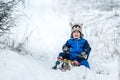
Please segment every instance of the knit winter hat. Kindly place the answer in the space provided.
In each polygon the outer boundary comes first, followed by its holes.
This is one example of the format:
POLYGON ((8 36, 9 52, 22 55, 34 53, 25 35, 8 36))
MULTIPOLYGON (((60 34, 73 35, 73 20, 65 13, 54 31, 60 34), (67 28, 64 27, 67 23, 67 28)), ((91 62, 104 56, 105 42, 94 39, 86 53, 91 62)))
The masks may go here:
POLYGON ((80 31, 78 32, 82 33, 82 28, 81 28, 83 24, 81 24, 75 23, 71 25, 71 34, 75 31, 80 31))
POLYGON ((82 30, 82 28, 83 24, 77 23, 72 24, 70 21, 71 31, 71 38, 73 38, 73 35, 72 35, 74 31, 79 31, 81 35, 80 34, 80 38, 83 37, 82 30))

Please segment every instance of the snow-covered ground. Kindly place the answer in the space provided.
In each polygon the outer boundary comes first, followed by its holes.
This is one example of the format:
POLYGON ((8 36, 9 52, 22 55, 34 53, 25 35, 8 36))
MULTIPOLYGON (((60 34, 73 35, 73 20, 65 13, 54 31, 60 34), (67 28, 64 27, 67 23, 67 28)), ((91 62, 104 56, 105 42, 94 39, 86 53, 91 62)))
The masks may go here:
MULTIPOLYGON (((2 45, 0 45, 0 57, 0 80, 119 80, 119 73, 118 66, 119 68, 118 55, 120 46, 119 45, 119 41, 118 39, 120 38, 119 34, 120 28, 120 15, 115 15, 115 11, 101 11, 94 9, 89 9, 85 7, 88 3, 83 2, 81 6, 85 6, 83 7, 79 7, 79 4, 73 5, 72 0, 67 0, 68 3, 62 3, 65 5, 61 6, 62 5, 57 2, 52 2, 55 0, 25 0, 25 6, 24 10, 23 10, 26 15, 25 18, 19 18, 22 20, 18 23, 18 27, 12 31, 16 34, 10 36, 14 39, 19 42, 23 40, 24 38, 30 34, 30 36, 25 47, 29 52, 30 50, 30 55, 20 55, 17 53, 12 51, 8 48, 2 49, 5 47, 2 45), (72 68, 70 71, 62 72, 59 70, 56 71, 51 69, 52 65, 53 66, 57 56, 60 51, 61 53, 61 47, 70 36, 71 29, 69 25, 70 21, 82 22, 83 24, 83 30, 84 36, 89 42, 92 49, 91 53, 90 54, 89 61, 91 68, 90 70, 84 67, 84 66, 72 68)), ((120 12, 118 9, 117 13, 119 14, 120 12)), ((90 4, 87 6, 91 6, 90 4)))
MULTIPOLYGON (((118 63, 117 58, 114 60, 110 60, 110 62, 106 64, 101 63, 100 65, 95 65, 97 69, 97 67, 99 67, 99 71, 97 72, 96 73, 94 68, 91 70, 88 69, 83 66, 79 67, 74 67, 69 71, 63 72, 59 70, 53 70, 50 68, 54 65, 50 64, 54 62, 40 59, 36 59, 29 55, 27 56, 20 55, 17 53, 10 50, 8 49, 10 48, 6 48, 4 49, 0 49, 0 80, 32 80, 43 80, 41 79, 48 80, 67 80, 71 79, 78 80, 105 80, 109 79, 110 80, 114 80, 112 79, 118 80, 118 63)), ((94 64, 93 62, 92 64, 94 64)))
POLYGON ((37 60, 30 56, 26 56, 20 55, 12 51, 11 51, 7 48, 5 49, 0 49, 1 53, 0 54, 0 80, 62 80, 60 79, 65 80, 73 79, 75 80, 84 78, 87 79, 91 80, 95 80, 95 76, 94 75, 96 74, 91 73, 93 72, 89 70, 84 67, 81 66, 80 68, 74 68, 70 71, 64 72, 62 72, 59 70, 56 71, 51 69, 51 66, 53 65, 49 65, 49 62, 41 61, 42 60, 37 60))

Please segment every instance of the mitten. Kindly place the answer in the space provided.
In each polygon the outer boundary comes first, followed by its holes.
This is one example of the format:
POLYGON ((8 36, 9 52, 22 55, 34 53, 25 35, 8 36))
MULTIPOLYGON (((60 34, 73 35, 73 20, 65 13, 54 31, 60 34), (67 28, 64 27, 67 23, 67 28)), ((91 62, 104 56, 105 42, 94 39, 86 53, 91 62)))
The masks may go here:
POLYGON ((69 54, 69 48, 68 47, 64 47, 63 50, 63 52, 69 54))
POLYGON ((87 57, 86 52, 81 52, 79 55, 80 58, 82 58, 86 59, 87 57))

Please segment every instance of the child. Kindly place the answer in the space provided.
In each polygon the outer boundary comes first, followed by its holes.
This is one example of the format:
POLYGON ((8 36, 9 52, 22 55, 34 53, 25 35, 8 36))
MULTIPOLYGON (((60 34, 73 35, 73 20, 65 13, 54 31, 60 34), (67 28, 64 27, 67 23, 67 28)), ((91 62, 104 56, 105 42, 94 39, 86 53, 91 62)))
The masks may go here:
POLYGON ((57 59, 55 66, 51 68, 56 69, 57 69, 57 65, 61 64, 60 63, 60 60, 67 59, 71 60, 72 61, 76 61, 80 63, 80 65, 84 65, 86 67, 90 69, 90 68, 89 64, 87 60, 88 60, 89 54, 91 50, 91 49, 87 40, 86 41, 83 37, 81 26, 83 25, 75 24, 70 27, 72 27, 71 32, 71 38, 68 40, 67 41, 63 46, 62 48, 63 52, 59 53, 58 58, 57 56, 58 61, 57 59))

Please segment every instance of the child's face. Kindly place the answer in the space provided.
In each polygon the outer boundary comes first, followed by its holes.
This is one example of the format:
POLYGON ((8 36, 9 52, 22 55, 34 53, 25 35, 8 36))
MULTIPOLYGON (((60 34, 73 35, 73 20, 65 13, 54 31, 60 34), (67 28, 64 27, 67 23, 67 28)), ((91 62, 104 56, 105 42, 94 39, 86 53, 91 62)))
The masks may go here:
POLYGON ((80 38, 80 32, 78 31, 74 31, 73 34, 73 38, 80 38))

